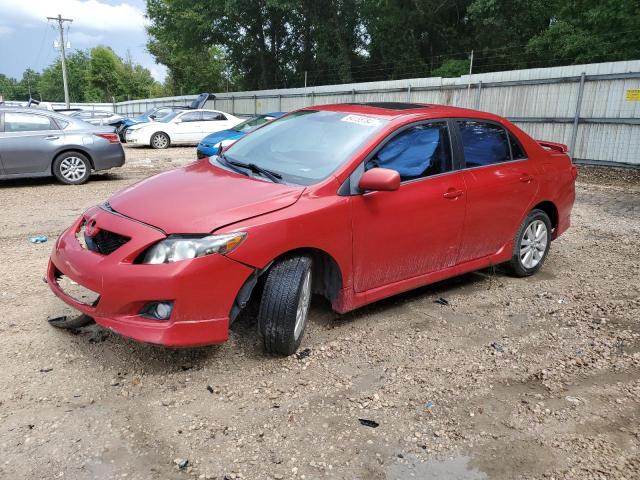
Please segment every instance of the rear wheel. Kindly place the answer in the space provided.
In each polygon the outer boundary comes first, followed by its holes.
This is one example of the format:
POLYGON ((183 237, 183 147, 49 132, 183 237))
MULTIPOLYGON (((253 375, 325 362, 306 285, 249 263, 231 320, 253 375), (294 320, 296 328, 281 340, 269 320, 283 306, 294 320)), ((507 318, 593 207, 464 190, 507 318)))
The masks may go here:
POLYGON ((265 350, 270 353, 285 355, 292 355, 299 346, 306 326, 312 291, 312 262, 310 258, 301 256, 282 260, 271 268, 267 277, 262 295, 258 316, 258 323, 265 350))
POLYGON ((58 180, 66 184, 77 185, 85 183, 89 178, 91 171, 91 165, 87 157, 81 153, 77 152, 66 152, 59 155, 55 160, 53 164, 53 173, 58 180))
POLYGON ((162 132, 157 132, 152 135, 150 140, 150 144, 152 148, 157 149, 167 149, 170 145, 170 140, 168 135, 162 132))
POLYGON ((551 241, 551 223, 547 214, 541 210, 535 209, 526 218, 518 231, 514 240, 512 258, 508 264, 508 269, 514 276, 521 277, 529 276, 537 272, 542 266, 545 260, 549 250, 551 241))

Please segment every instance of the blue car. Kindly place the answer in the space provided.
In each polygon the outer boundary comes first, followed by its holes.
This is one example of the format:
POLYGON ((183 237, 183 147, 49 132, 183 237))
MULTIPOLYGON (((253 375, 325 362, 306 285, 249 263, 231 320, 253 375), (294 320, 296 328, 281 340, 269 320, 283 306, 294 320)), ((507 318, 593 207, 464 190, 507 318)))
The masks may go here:
POLYGON ((272 112, 255 116, 237 125, 230 129, 216 132, 205 137, 197 146, 197 155, 198 159, 211 156, 216 155, 221 144, 227 146, 241 138, 258 127, 283 115, 287 112, 272 112))

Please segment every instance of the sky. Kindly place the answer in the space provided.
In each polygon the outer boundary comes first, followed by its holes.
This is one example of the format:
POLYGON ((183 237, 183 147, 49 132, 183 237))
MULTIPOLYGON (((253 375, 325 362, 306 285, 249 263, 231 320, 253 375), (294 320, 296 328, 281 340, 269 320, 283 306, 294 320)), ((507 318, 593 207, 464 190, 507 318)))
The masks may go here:
POLYGON ((53 47, 53 42, 59 38, 53 22, 47 22, 46 16, 54 17, 61 13, 63 17, 74 19, 71 24, 65 24, 68 28, 68 39, 71 43, 71 51, 89 49, 98 45, 109 46, 124 59, 128 49, 134 61, 148 68, 157 80, 163 81, 166 75, 166 70, 164 66, 156 64, 153 58, 146 50, 147 35, 145 30, 146 20, 144 16, 145 0, 0 0, 0 73, 19 79, 26 68, 41 71, 59 56, 59 51, 53 47))

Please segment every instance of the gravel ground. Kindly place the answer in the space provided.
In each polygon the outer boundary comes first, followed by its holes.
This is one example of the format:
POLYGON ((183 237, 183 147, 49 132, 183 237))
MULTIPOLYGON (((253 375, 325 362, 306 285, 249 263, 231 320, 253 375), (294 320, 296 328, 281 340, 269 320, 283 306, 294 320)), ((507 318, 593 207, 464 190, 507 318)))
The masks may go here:
POLYGON ((194 148, 174 148, 167 151, 127 148, 127 166, 98 176, 82 187, 61 186, 48 178, 0 183, 0 308, 5 312, 0 319, 0 479, 187 479, 287 479, 291 478, 426 479, 637 479, 640 471, 640 261, 637 253, 640 234, 640 180, 637 172, 582 168, 571 230, 554 244, 544 269, 531 279, 515 279, 493 270, 477 272, 388 299, 343 316, 332 313, 322 301, 314 302, 302 354, 284 359, 264 356, 259 347, 255 324, 248 318, 235 325, 227 344, 201 349, 173 350, 138 344, 93 326, 73 333, 52 328, 45 319, 72 312, 50 292, 42 280, 53 239, 85 209, 106 199, 111 193, 145 177, 194 160, 194 148), (36 233, 50 236, 50 242, 36 246, 27 240, 36 233), (364 426, 358 419, 375 421, 364 426), (433 302, 442 297, 448 305, 433 302))

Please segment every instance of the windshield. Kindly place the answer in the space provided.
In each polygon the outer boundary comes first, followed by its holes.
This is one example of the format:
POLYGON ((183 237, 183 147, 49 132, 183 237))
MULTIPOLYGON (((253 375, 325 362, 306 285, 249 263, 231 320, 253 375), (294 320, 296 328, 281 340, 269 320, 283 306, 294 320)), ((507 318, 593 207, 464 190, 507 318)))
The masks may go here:
POLYGON ((232 130, 239 132, 247 132, 255 128, 268 122, 268 121, 274 117, 262 116, 258 116, 245 121, 233 127, 232 130))
POLYGON ((172 111, 160 117, 156 117, 154 121, 159 122, 167 123, 177 116, 177 115, 182 112, 176 112, 172 111))
POLYGON ((339 112, 306 110, 294 113, 272 122, 253 132, 234 144, 224 153, 227 160, 245 163, 251 163, 279 174, 288 182, 304 185, 310 185, 324 179, 346 161, 386 124, 388 120, 367 116, 339 112))

